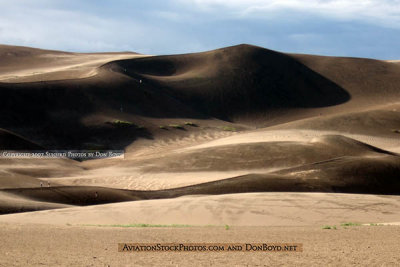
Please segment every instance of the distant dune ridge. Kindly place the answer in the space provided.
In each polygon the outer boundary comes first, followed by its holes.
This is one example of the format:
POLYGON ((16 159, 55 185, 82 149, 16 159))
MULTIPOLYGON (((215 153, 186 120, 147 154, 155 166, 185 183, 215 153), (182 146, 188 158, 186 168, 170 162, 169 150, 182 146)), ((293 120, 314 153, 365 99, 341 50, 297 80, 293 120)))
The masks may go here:
POLYGON ((207 195, 258 192, 326 192, 400 195, 400 65, 393 62, 358 58, 346 58, 282 53, 250 45, 240 45, 200 53, 158 56, 142 55, 130 52, 85 54, 61 52, 14 46, 0 45, 0 96, 3 101, 0 107, 0 150, 83 149, 125 149, 125 159, 103 159, 80 162, 67 159, 12 159, 0 158, 0 213, 11 213, 110 203, 179 197, 189 195, 207 195))

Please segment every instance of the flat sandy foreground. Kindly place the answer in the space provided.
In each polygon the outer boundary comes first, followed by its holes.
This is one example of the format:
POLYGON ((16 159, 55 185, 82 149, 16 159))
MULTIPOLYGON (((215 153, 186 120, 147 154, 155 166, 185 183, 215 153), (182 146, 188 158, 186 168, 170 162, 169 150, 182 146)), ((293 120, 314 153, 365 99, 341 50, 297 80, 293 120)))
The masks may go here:
POLYGON ((322 266, 397 266, 400 261, 400 225, 399 221, 400 207, 399 196, 311 193, 250 193, 213 196, 189 196, 171 199, 141 201, 82 207, 77 207, 0 216, 0 266, 190 266, 322 266), (149 252, 124 253, 118 252, 118 243, 277 243, 303 243, 303 252, 149 252), (122 227, 136 223, 161 224, 161 227, 122 227))
POLYGON ((0 266, 7 266, 184 266, 335 266, 397 266, 400 259, 400 246, 398 240, 400 230, 398 226, 367 226, 349 227, 345 230, 342 226, 337 230, 325 230, 320 227, 231 227, 228 231, 223 227, 154 228, 121 228, 14 224, 1 224, 0 233, 2 240, 0 246, 0 266), (303 252, 284 253, 272 252, 155 252, 125 253, 117 252, 117 242, 174 242, 178 243, 185 242, 244 242, 303 242, 303 252))

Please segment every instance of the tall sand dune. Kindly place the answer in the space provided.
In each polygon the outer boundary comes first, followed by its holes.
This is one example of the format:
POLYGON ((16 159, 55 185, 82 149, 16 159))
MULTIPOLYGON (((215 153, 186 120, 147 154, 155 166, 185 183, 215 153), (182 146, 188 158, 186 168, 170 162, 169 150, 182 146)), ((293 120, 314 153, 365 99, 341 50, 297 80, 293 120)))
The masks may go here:
POLYGON ((252 192, 314 192, 387 194, 398 195, 400 191, 400 151, 398 111, 400 107, 400 65, 392 62, 368 59, 329 57, 283 53, 249 45, 241 45, 198 53, 176 55, 150 56, 128 52, 114 53, 72 53, 2 45, 0 49, 0 97, 6 101, 0 106, 0 149, 9 150, 62 149, 104 150, 125 149, 124 158, 77 161, 66 159, 12 159, 0 158, 0 199, 4 204, 1 213, 25 211, 70 205, 86 206, 109 203, 180 197, 188 195, 241 194, 252 192), (41 183, 46 185, 51 182, 51 187, 40 187, 41 183))

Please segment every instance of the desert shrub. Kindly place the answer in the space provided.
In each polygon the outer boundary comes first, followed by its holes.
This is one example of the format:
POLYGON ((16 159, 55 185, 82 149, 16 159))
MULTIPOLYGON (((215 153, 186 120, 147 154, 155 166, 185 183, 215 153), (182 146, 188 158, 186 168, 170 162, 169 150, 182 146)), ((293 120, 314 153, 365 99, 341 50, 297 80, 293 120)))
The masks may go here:
POLYGON ((337 230, 337 227, 335 225, 333 226, 326 225, 321 228, 323 229, 332 229, 337 230))
POLYGON ((198 125, 192 122, 185 122, 184 124, 188 126, 197 127, 198 127, 198 125))
POLYGON ((340 225, 345 227, 346 226, 358 226, 362 225, 358 223, 346 222, 347 223, 343 223, 340 225))
POLYGON ((238 130, 234 127, 229 126, 226 126, 222 127, 222 130, 227 131, 235 132, 238 130))
POLYGON ((183 130, 184 128, 182 125, 178 124, 170 124, 169 127, 177 129, 183 130))
POLYGON ((106 123, 111 125, 117 128, 129 128, 144 129, 144 126, 134 124, 134 123, 127 121, 119 120, 115 120, 111 122, 106 122, 106 123))

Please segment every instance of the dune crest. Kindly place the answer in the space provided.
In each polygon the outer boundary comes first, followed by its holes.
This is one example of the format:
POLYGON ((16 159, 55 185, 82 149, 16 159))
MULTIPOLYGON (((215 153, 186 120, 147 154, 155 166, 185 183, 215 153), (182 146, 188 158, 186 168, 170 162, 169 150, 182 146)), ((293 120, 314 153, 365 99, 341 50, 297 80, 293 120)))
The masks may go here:
POLYGON ((150 56, 126 52, 116 53, 72 53, 2 45, 0 49, 0 97, 6 100, 0 107, 0 149, 7 150, 75 150, 125 150, 124 158, 89 160, 81 162, 67 159, 0 159, 0 213, 28 211, 76 206, 88 206, 122 202, 131 203, 151 200, 173 198, 179 202, 181 197, 191 195, 213 195, 286 192, 354 193, 400 195, 400 143, 399 139, 400 127, 400 65, 380 60, 289 54, 249 45, 240 45, 198 53, 176 55, 150 56))

